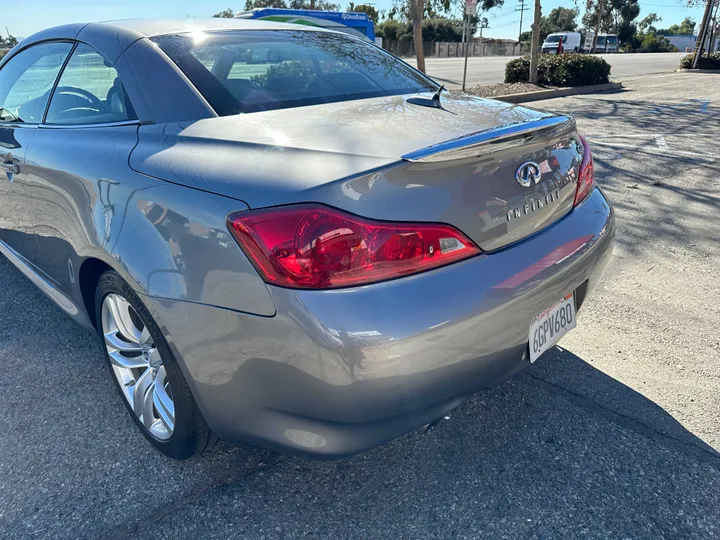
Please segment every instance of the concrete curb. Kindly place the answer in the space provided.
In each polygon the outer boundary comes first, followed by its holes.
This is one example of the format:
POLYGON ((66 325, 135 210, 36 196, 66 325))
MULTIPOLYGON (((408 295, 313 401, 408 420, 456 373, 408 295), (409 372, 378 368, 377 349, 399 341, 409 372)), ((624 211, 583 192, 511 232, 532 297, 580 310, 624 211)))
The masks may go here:
POLYGON ((493 98, 510 103, 522 103, 548 99, 578 95, 623 90, 623 82, 611 82, 605 84, 581 86, 576 87, 552 89, 523 93, 500 96, 493 98))
POLYGON ((695 69, 677 69, 676 72, 679 73, 688 73, 709 74, 720 74, 720 70, 695 69))

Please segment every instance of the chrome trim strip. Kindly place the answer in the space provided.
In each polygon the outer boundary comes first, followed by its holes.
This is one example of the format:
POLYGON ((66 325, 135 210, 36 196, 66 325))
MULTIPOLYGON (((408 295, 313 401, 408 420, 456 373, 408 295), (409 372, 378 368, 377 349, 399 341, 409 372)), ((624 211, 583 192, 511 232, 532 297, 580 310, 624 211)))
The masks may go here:
POLYGON ((504 139, 513 138, 536 131, 555 127, 573 121, 572 117, 562 115, 527 122, 505 125, 485 131, 478 132, 413 151, 402 156, 403 160, 411 162, 435 162, 446 161, 470 157, 475 147, 492 142, 497 142, 504 139))
POLYGON ((74 302, 67 296, 61 292, 53 285, 45 279, 35 270, 33 266, 7 244, 0 240, 0 252, 30 280, 34 284, 60 307, 64 311, 71 316, 77 316, 79 312, 78 308, 74 302))
POLYGON ((0 122, 0 127, 7 127, 15 129, 17 128, 30 129, 37 129, 40 124, 35 123, 35 124, 26 123, 10 122, 0 122))
POLYGON ((104 123, 86 124, 40 124, 39 127, 43 129, 83 129, 92 128, 113 127, 137 125, 138 126, 142 123, 138 120, 127 120, 124 121, 104 123))

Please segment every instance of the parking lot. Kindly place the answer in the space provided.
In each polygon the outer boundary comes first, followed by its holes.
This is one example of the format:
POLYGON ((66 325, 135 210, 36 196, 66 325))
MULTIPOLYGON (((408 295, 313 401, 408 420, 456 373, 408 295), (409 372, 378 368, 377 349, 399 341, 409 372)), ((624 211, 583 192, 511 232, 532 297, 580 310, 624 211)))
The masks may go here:
POLYGON ((140 436, 114 387, 97 340, 66 317, 2 256, 0 267, 0 538, 326 538, 330 539, 511 538, 708 538, 720 536, 720 367, 720 75, 666 74, 633 79, 623 93, 580 96, 533 103, 534 107, 573 114, 595 151, 596 179, 616 207, 618 228, 615 255, 600 287, 584 306, 577 327, 556 348, 519 376, 500 387, 469 400, 428 433, 411 433, 385 446, 350 459, 325 462, 308 461, 222 443, 202 458, 178 463, 162 457, 140 436))
MULTIPOLYGON (((612 66, 612 79, 625 80, 627 77, 675 71, 685 53, 624 53, 622 54, 605 54, 601 56, 612 66)), ((489 85, 503 82, 505 74, 505 65, 512 57, 492 56, 472 57, 468 58, 467 83, 468 88, 478 85, 489 85)), ((464 58, 447 58, 427 57, 426 62, 427 72, 434 79, 443 83, 449 88, 458 88, 462 85, 464 58)), ((415 58, 406 58, 407 62, 415 66, 415 58)))

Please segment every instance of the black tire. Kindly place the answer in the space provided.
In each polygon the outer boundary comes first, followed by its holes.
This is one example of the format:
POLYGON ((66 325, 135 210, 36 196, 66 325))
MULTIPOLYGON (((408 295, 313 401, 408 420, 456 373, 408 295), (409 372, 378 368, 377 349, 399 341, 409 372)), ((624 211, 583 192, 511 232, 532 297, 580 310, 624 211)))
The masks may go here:
POLYGON ((110 371, 121 399, 141 432, 152 445, 168 457, 181 460, 195 456, 211 448, 217 440, 206 423, 192 395, 189 387, 162 333, 147 308, 128 284, 115 271, 107 271, 100 277, 95 296, 96 325, 110 371), (175 407, 175 425, 171 436, 164 441, 153 436, 141 422, 124 396, 119 382, 112 372, 112 366, 102 334, 102 307, 105 297, 110 293, 119 294, 127 300, 147 329, 161 357, 172 392, 172 397, 175 407))

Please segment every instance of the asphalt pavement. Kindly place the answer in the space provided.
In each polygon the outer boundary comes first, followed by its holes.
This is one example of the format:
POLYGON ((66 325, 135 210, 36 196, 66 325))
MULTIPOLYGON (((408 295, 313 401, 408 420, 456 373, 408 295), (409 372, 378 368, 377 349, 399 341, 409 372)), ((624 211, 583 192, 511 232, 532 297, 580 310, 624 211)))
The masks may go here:
POLYGON ((71 322, 2 256, 0 267, 0 539, 166 538, 243 539, 325 538, 329 539, 522 538, 711 538, 720 536, 720 246, 717 235, 720 206, 720 75, 674 74, 638 78, 623 93, 579 96, 533 103, 534 107, 573 114, 594 148, 597 181, 617 208, 617 251, 601 284, 581 310, 578 326, 553 350, 515 379, 469 400, 427 434, 412 433, 354 458, 327 462, 308 461, 222 443, 205 457, 178 463, 158 455, 137 432, 113 386, 96 338, 71 322))
MULTIPOLYGON (((611 64, 611 79, 622 80, 640 75, 668 72, 678 69, 680 60, 686 53, 665 53, 631 54, 620 53, 600 55, 611 64)), ((468 61, 467 86, 486 85, 504 82, 505 64, 514 57, 470 57, 468 61)), ((449 88, 461 87, 463 74, 464 58, 426 58, 426 69, 428 74, 436 80, 443 83, 449 88)), ((416 61, 410 57, 404 60, 414 66, 416 61)))

